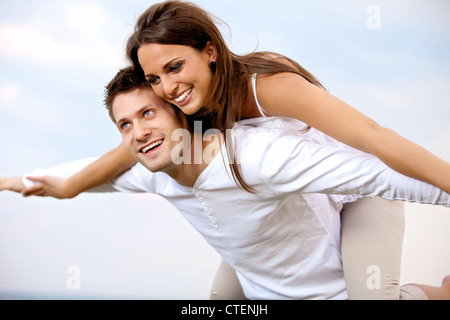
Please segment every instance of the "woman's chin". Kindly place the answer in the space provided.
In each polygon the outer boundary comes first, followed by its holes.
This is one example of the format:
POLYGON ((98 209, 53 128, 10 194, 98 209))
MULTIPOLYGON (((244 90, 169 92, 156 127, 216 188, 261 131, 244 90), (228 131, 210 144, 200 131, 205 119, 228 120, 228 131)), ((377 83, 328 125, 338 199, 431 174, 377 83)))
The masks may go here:
POLYGON ((183 113, 190 116, 196 114, 202 108, 190 105, 185 105, 187 106, 177 106, 183 113))

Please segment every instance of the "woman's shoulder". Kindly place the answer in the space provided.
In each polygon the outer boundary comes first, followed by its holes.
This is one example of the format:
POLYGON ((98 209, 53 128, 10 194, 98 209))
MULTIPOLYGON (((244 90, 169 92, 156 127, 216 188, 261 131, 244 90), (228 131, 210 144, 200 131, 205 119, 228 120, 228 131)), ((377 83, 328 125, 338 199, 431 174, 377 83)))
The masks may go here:
POLYGON ((291 82, 299 82, 307 81, 305 78, 300 75, 296 73, 290 72, 278 72, 280 73, 270 74, 260 74, 256 75, 258 85, 265 85, 269 84, 273 85, 279 83, 279 84, 283 84, 291 82))
POLYGON ((295 73, 289 72, 281 72, 283 73, 269 74, 262 74, 258 75, 256 82, 256 92, 258 99, 262 102, 265 98, 276 97, 287 94, 291 95, 295 95, 299 93, 305 86, 310 84, 307 80, 300 75, 295 73))

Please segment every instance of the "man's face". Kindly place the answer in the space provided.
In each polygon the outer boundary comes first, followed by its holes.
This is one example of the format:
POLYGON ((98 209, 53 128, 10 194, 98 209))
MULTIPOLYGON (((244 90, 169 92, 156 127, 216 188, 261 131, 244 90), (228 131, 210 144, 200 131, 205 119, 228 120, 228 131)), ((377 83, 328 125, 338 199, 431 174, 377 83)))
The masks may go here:
POLYGON ((131 91, 119 94, 115 98, 112 105, 113 114, 116 121, 116 125, 121 133, 124 145, 135 158, 148 169, 153 172, 163 171, 169 173, 177 167, 171 159, 172 150, 178 142, 172 141, 171 137, 174 130, 181 128, 181 124, 178 119, 172 107, 160 98, 149 88, 136 88, 131 91))

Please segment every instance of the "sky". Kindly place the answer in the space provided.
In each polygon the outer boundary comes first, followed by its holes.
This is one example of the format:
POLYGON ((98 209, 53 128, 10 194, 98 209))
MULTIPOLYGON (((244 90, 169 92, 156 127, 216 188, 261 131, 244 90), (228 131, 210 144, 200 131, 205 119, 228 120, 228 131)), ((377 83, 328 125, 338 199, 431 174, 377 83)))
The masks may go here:
MULTIPOLYGON (((420 1, 416 0, 378 1, 325 0, 311 1, 286 0, 272 1, 241 0, 217 1, 195 1, 223 21, 221 27, 231 49, 240 55, 257 49, 278 52, 291 57, 315 75, 330 92, 380 123, 428 149, 445 160, 450 162, 450 22, 447 18, 450 2, 445 0, 420 1)), ((155 195, 141 194, 83 194, 73 199, 25 198, 11 192, 1 192, 0 197, 0 298, 83 298, 206 299, 220 258, 167 201, 155 195), (72 283, 75 274, 80 282, 72 283)), ((110 120, 103 104, 104 87, 121 67, 126 65, 124 46, 138 16, 155 1, 134 0, 126 1, 17 0, 13 1, 0 0, 0 11, 0 176, 14 176, 78 159, 102 155, 120 143, 120 135, 110 120)), ((405 239, 402 268, 402 282, 422 282, 435 285, 450 271, 449 233, 450 209, 425 205, 407 204, 405 239)))

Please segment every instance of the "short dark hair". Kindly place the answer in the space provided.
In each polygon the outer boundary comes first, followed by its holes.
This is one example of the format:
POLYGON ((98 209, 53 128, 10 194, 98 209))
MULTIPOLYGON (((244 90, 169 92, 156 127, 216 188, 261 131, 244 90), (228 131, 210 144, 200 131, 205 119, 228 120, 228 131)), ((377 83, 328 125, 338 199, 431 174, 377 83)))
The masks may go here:
POLYGON ((110 117, 113 122, 115 121, 112 110, 113 101, 118 94, 127 92, 137 88, 145 87, 149 87, 146 81, 139 74, 134 71, 134 67, 130 66, 119 70, 112 80, 108 84, 105 88, 104 101, 106 107, 108 111, 110 117))

